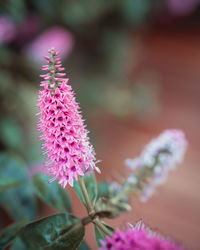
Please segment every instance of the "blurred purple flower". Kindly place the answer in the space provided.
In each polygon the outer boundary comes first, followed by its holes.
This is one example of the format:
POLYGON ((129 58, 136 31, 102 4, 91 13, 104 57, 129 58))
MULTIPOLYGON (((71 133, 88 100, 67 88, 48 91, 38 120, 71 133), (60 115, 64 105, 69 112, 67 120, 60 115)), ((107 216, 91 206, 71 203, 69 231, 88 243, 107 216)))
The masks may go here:
POLYGON ((139 157, 134 159, 126 159, 125 163, 131 170, 136 172, 134 176, 132 172, 128 178, 128 183, 133 183, 142 182, 147 183, 144 187, 141 196, 141 201, 145 202, 152 196, 154 192, 156 187, 164 183, 168 176, 168 171, 175 169, 177 164, 180 164, 183 160, 185 152, 187 148, 187 141, 184 134, 181 130, 172 129, 170 130, 166 130, 157 137, 152 140, 147 144, 139 157))
POLYGON ((36 38, 32 43, 27 46, 25 50, 26 54, 38 63, 43 63, 43 59, 44 60, 42 55, 47 53, 49 47, 56 47, 58 51, 59 50, 60 54, 59 54, 61 58, 68 56, 72 49, 74 44, 74 38, 71 33, 67 30, 63 28, 55 26, 45 31, 36 38))
POLYGON ((199 0, 167 0, 166 3, 171 13, 175 15, 185 15, 189 14, 194 11, 198 4, 199 4, 199 0))
POLYGON ((15 36, 16 32, 15 31, 15 27, 13 21, 8 17, 4 16, 0 16, 0 45, 1 45, 11 42, 15 36))
POLYGON ((188 144, 184 134, 183 131, 174 129, 169 129, 167 130, 166 130, 157 137, 150 141, 145 147, 143 151, 140 156, 142 160, 144 165, 150 167, 150 168, 154 166, 155 168, 156 174, 158 173, 159 175, 159 169, 157 169, 157 167, 161 167, 160 171, 164 168, 170 169, 174 169, 178 163, 179 165, 183 160, 185 152, 187 148, 187 144, 188 144), (159 161, 156 160, 158 157, 159 161))
POLYGON ((149 228, 140 221, 139 221, 134 228, 132 225, 131 229, 129 229, 125 231, 116 230, 111 237, 106 236, 105 240, 100 240, 101 246, 100 250, 148 250, 153 250, 157 249, 162 250, 184 250, 184 248, 170 239, 162 236, 149 228))
POLYGON ((139 158, 141 157, 138 157, 134 159, 127 158, 125 161, 125 163, 131 170, 135 170, 140 168, 143 167, 143 161, 139 158))

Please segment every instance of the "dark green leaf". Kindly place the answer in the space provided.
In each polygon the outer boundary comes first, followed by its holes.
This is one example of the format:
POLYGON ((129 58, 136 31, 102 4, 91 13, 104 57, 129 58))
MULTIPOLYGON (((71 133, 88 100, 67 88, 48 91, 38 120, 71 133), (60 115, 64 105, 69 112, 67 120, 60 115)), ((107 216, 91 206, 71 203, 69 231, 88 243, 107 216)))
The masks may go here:
POLYGON ((15 223, 17 224, 13 224, 5 228, 0 234, 0 249, 4 249, 7 245, 10 242, 14 239, 17 233, 21 227, 22 227, 23 223, 15 223))
POLYGON ((37 250, 35 249, 56 250, 63 249, 68 250, 66 249, 72 250, 77 248, 80 244, 83 239, 85 231, 84 227, 80 220, 74 216, 66 213, 64 214, 59 214, 47 217, 29 224, 22 228, 19 233, 17 239, 12 248, 17 250, 16 246, 21 245, 22 249, 37 250))
POLYGON ((20 159, 13 156, 13 155, 6 154, 0 153, 0 172, 1 178, 13 178, 17 181, 21 182, 23 184, 18 187, 6 190, 1 192, 0 199, 0 204, 7 209, 15 220, 31 220, 35 218, 36 212, 35 200, 33 194, 31 182, 28 179, 28 175, 27 170, 24 164, 20 159))
POLYGON ((90 250, 89 246, 87 245, 85 241, 82 241, 82 242, 79 247, 78 250, 90 250))
MULTIPOLYGON (((86 175, 83 177, 85 185, 87 189, 89 196, 90 200, 91 200, 93 205, 95 204, 97 197, 97 188, 96 179, 94 173, 90 173, 92 174, 86 175)), ((86 205, 81 189, 78 181, 75 181, 74 184, 74 189, 76 193, 85 206, 87 206, 86 205)))
POLYGON ((61 187, 56 181, 53 182, 49 184, 48 185, 49 177, 43 174, 38 174, 33 177, 33 184, 35 192, 39 197, 39 198, 45 202, 49 205, 57 209, 58 211, 63 212, 69 211, 70 213, 71 209, 70 200, 66 190, 61 187))
MULTIPOLYGON (((95 225, 95 236, 98 246, 102 246, 101 245, 99 241, 100 240, 104 240, 107 235, 103 232, 95 225)), ((113 232, 114 231, 113 228, 112 228, 104 223, 104 227, 105 225, 107 229, 111 231, 109 232, 113 232)))
POLYGON ((16 187, 22 184, 22 182, 18 181, 14 180, 16 179, 8 178, 4 178, 0 177, 0 192, 3 191, 7 190, 7 189, 16 187))

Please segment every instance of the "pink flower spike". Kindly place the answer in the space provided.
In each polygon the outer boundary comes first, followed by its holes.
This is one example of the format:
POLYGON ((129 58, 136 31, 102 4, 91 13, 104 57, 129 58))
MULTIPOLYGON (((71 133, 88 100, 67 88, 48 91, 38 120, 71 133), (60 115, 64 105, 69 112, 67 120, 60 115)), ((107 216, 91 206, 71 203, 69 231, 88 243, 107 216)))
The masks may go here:
POLYGON ((54 82, 53 84, 50 84, 50 88, 54 88, 55 86, 54 82))
POLYGON ((45 169, 46 173, 52 176, 54 181, 56 178, 64 188, 67 184, 73 186, 73 182, 77 179, 79 175, 82 176, 92 170, 96 169, 95 162, 96 162, 95 153, 93 148, 89 141, 88 134, 79 110, 79 106, 75 99, 73 90, 69 84, 68 86, 68 78, 60 78, 64 76, 64 74, 59 72, 55 64, 57 52, 52 48, 49 53, 49 71, 48 76, 42 75, 47 81, 42 81, 43 90, 39 92, 39 97, 38 106, 41 113, 38 128, 41 134, 41 138, 44 142, 41 149, 44 150, 47 156, 47 160, 45 169))
MULTIPOLYGON (((60 54, 54 50, 52 53, 53 56, 58 56, 60 54)), ((47 51, 50 52, 51 52, 51 50, 47 51)))

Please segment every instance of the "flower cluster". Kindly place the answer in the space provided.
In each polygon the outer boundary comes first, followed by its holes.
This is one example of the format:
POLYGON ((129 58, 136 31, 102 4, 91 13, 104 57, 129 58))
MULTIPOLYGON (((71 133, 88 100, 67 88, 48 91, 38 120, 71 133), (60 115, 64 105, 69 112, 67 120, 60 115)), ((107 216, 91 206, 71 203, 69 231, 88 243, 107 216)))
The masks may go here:
POLYGON ((101 247, 99 250, 122 250, 120 249, 127 250, 153 250, 157 249, 162 250, 183 250, 183 248, 169 239, 163 237, 151 230, 142 223, 140 222, 136 224, 136 226, 126 231, 122 231, 118 230, 113 233, 112 237, 106 237, 104 241, 100 239, 101 247))
POLYGON ((163 132, 160 136, 154 139, 148 144, 146 146, 141 154, 139 158, 133 159, 127 159, 126 162, 127 166, 135 173, 129 176, 129 180, 134 179, 135 182, 143 182, 143 191, 141 197, 141 201, 146 201, 154 193, 155 187, 164 183, 168 175, 169 170, 171 170, 175 168, 177 164, 181 163, 183 159, 187 146, 187 142, 183 132, 179 130, 167 130, 163 132))
POLYGON ((78 178, 78 174, 82 176, 87 172, 95 168, 95 154, 92 146, 89 141, 88 132, 85 127, 79 108, 79 106, 75 99, 74 94, 70 85, 68 85, 68 80, 62 72, 64 69, 61 64, 60 58, 56 57, 59 55, 53 48, 49 52, 50 55, 45 57, 48 63, 47 65, 42 66, 42 70, 47 74, 41 75, 44 79, 40 84, 44 89, 39 92, 39 100, 38 105, 40 112, 40 120, 38 126, 38 128, 41 134, 41 138, 44 142, 42 149, 46 155, 47 153, 46 172, 54 177, 52 180, 58 179, 60 183, 64 188, 68 182, 73 187, 73 180, 78 178))

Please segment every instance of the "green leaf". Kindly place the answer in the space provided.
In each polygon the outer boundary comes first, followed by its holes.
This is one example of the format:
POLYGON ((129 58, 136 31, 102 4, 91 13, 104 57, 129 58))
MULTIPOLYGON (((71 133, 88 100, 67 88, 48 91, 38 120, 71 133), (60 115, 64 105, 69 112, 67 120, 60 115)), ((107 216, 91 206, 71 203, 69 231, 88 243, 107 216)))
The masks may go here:
POLYGON ((16 241, 11 249, 16 250, 19 245, 21 245, 21 249, 37 250, 36 249, 44 250, 42 249, 49 250, 57 250, 61 249, 70 250, 77 249, 83 239, 85 232, 84 226, 80 220, 76 217, 67 213, 59 214, 47 217, 29 224, 22 228, 19 233, 16 241))
POLYGON ((110 198, 112 198, 112 194, 111 183, 107 182, 100 182, 98 185, 98 199, 96 203, 95 209, 101 214, 98 215, 102 218, 104 217, 108 218, 112 218, 115 217, 119 215, 118 210, 114 204, 110 203, 110 198))
MULTIPOLYGON (((98 245, 100 248, 101 245, 99 241, 100 240, 104 240, 107 235, 95 225, 95 237, 98 245)), ((114 229, 104 223, 103 223, 106 228, 112 232, 114 231, 114 229)))
MULTIPOLYGON (((89 195, 89 197, 93 205, 95 205, 97 197, 97 188, 96 179, 94 173, 90 173, 92 174, 86 175, 83 178, 83 179, 87 190, 89 195)), ((74 184, 74 189, 76 193, 82 202, 85 206, 86 208, 86 205, 81 189, 78 181, 75 181, 74 184)))
POLYGON ((109 183, 105 182, 101 182, 99 183, 98 184, 98 198, 103 197, 109 197, 109 183))
POLYGON ((0 192, 3 191, 7 190, 7 189, 16 187, 22 184, 22 182, 18 181, 14 180, 16 179, 10 178, 4 178, 0 177, 0 192))
POLYGON ((6 5, 4 5, 7 12, 8 12, 9 16, 11 16, 14 22, 15 23, 17 24, 18 22, 23 23, 21 22, 25 20, 24 19, 27 15, 28 14, 26 8, 25 2, 22 0, 14 1, 16 0, 12 0, 8 1, 5 1, 4 4, 6 5))
POLYGON ((27 250, 26 246, 23 244, 22 240, 18 237, 16 237, 10 249, 13 250, 27 250))
POLYGON ((39 196, 38 197, 49 205, 55 208, 60 212, 66 212, 66 211, 70 212, 71 210, 70 200, 68 194, 66 190, 64 189, 55 181, 49 184, 48 185, 49 177, 43 174, 38 174, 34 176, 32 180, 35 193, 39 196))
POLYGON ((115 197, 118 194, 119 190, 113 187, 112 183, 102 182, 101 181, 98 185, 98 199, 95 206, 96 211, 97 211, 100 218, 106 217, 107 218, 113 218, 117 216, 119 216, 120 213, 124 211, 129 211, 131 210, 131 206, 129 204, 128 196, 125 196, 125 195, 118 201, 114 203, 113 203, 111 198, 115 197))
POLYGON ((6 191, 1 192, 0 199, 0 203, 12 216, 16 221, 23 220, 34 220, 36 213, 36 206, 31 183, 28 179, 28 175, 27 170, 24 163, 18 158, 17 158, 12 155, 4 153, 0 153, 0 175, 2 179, 12 178, 19 182, 23 183, 21 185, 14 188, 5 190, 6 191))
POLYGON ((0 234, 0 249, 4 249, 7 245, 10 242, 14 239, 17 233, 24 223, 16 223, 14 224, 13 224, 5 228, 0 234))
POLYGON ((122 14, 124 18, 129 24, 134 25, 139 25, 143 23, 148 17, 151 10, 152 5, 151 1, 146 0, 140 1, 142 0, 133 0, 135 1, 129 0, 127 0, 122 2, 122 6, 121 11, 122 9, 122 14))
POLYGON ((90 250, 89 246, 87 245, 85 241, 82 241, 82 242, 78 248, 78 250, 90 250))
POLYGON ((23 142, 24 140, 23 135, 23 131, 19 124, 17 123, 16 119, 10 118, 5 118, 0 121, 0 126, 1 132, 0 136, 5 145, 9 148, 19 151, 19 149, 22 151, 24 145, 23 142))
POLYGON ((100 239, 103 240, 104 240, 106 236, 105 233, 103 233, 96 225, 95 228, 95 236, 98 246, 101 247, 101 245, 99 241, 100 239))

